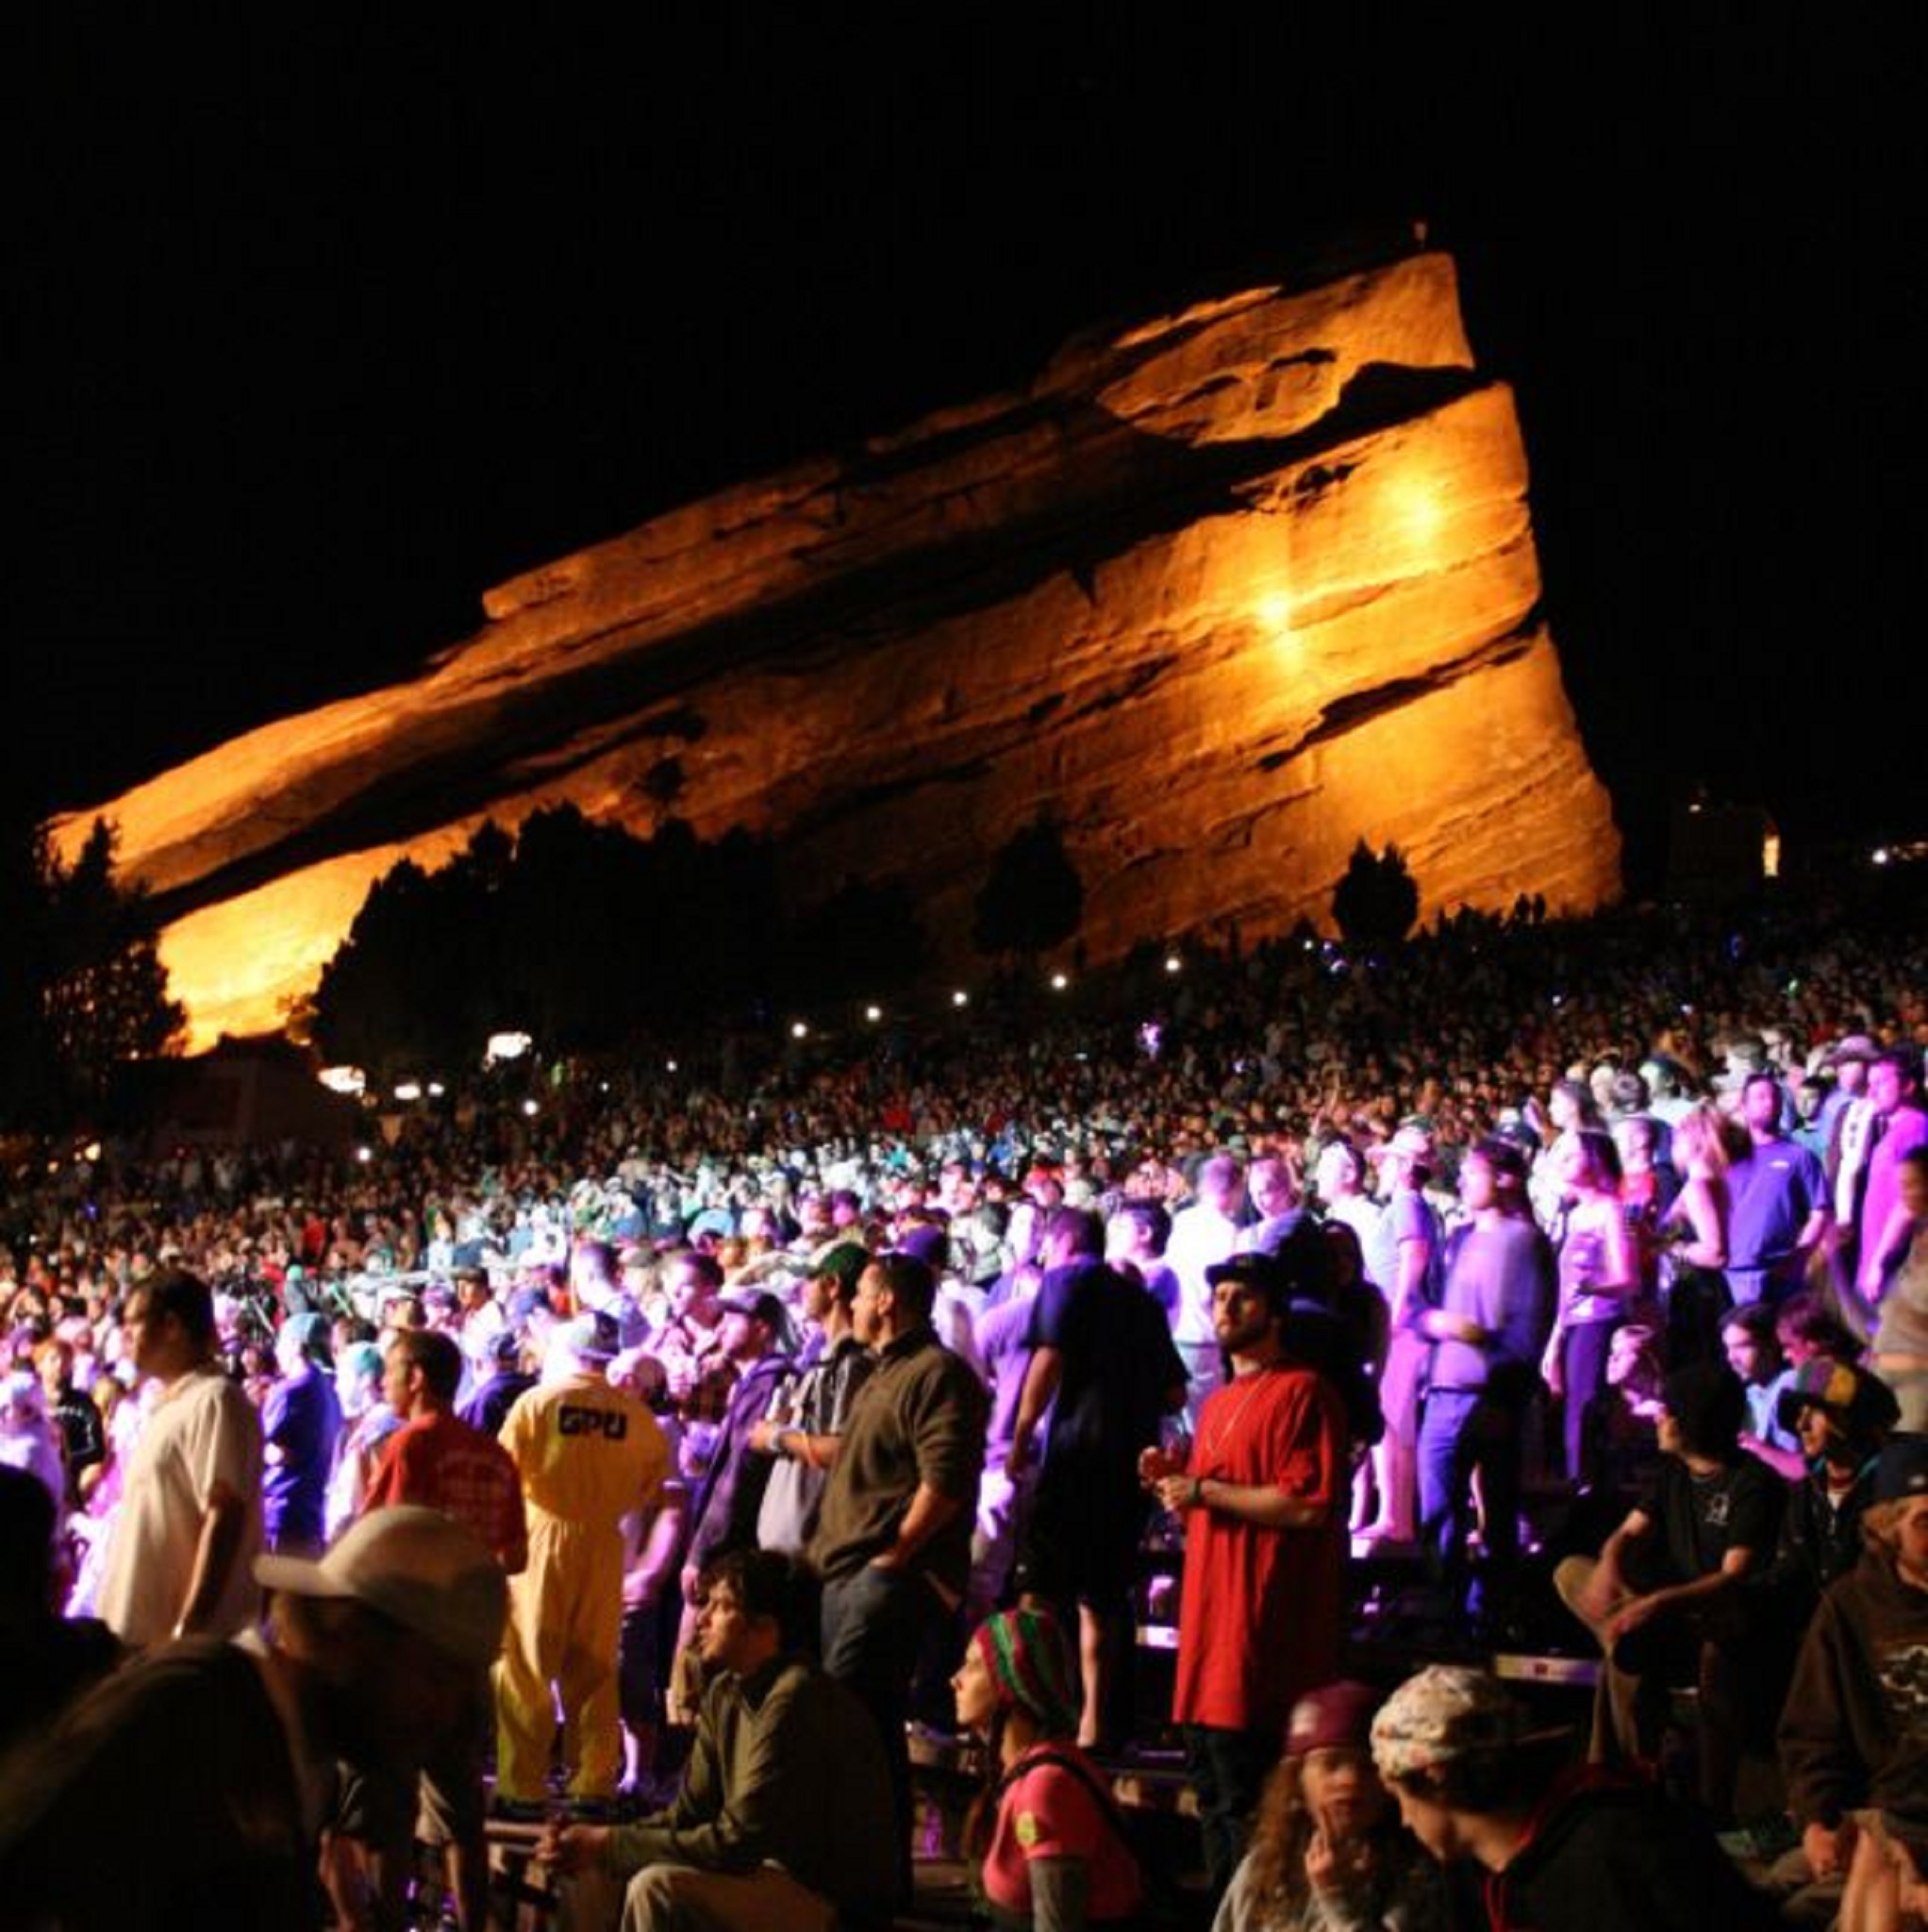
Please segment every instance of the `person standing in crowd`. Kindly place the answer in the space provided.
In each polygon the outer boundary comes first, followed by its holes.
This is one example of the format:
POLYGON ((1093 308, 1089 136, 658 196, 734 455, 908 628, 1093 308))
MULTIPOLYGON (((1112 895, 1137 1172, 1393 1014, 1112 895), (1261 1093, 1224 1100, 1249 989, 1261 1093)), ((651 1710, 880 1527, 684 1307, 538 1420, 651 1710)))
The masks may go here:
MULTIPOLYGON (((464 1524, 510 1577, 525 1568, 528 1551, 524 1508, 517 1467, 497 1441, 461 1422, 452 1411, 463 1371, 459 1346, 450 1335, 427 1329, 400 1331, 390 1340, 384 1395, 402 1424, 388 1441, 367 1491, 366 1510, 407 1505, 434 1508, 464 1524)), ((420 1779, 429 1843, 445 1847, 457 1924, 464 1932, 482 1932, 487 1923, 489 1876, 484 1811, 484 1761, 494 1711, 487 1666, 477 1668, 469 1711, 439 1749, 425 1754, 420 1779)), ((416 1820, 416 1779, 406 1773, 366 1774, 346 1812, 353 1824, 343 1831, 369 1843, 374 1890, 387 1924, 400 1924, 416 1820)))
POLYGON ((758 1431, 788 1374, 789 1324, 781 1300, 769 1291, 738 1291, 723 1294, 722 1347, 736 1377, 705 1469, 689 1502, 687 1538, 679 1571, 683 1607, 672 1670, 673 1717, 689 1715, 681 1687, 694 1684, 696 1599, 701 1574, 716 1558, 733 1549, 756 1546, 760 1507, 775 1457, 756 1446, 758 1431))
POLYGON ((1730 1203, 1725 1173, 1733 1158, 1744 1149, 1744 1129, 1703 1102, 1682 1116, 1673 1128, 1673 1156, 1683 1182, 1661 1229, 1670 1245, 1663 1265, 1663 1288, 1667 1310, 1665 1353, 1670 1368, 1720 1359, 1719 1326, 1732 1303, 1725 1282, 1730 1203))
POLYGON ((1735 1305, 1744 1306, 1762 1300, 1777 1305, 1803 1286, 1811 1257, 1826 1248, 1832 1223, 1829 1192, 1820 1161, 1780 1131, 1785 1099, 1781 1081, 1770 1073, 1749 1074, 1741 1091, 1741 1119, 1749 1137, 1749 1148, 1729 1167, 1729 1251, 1724 1274, 1735 1305))
MULTIPOLYGON (((272 1593, 265 1635, 238 1642, 201 1640, 163 1646, 119 1671, 70 1708, 49 1736, 10 1757, 0 1774, 0 1913, 8 1924, 72 1928, 225 1927, 237 1932, 283 1932, 316 1924, 317 1792, 327 1789, 337 1760, 370 1770, 413 1766, 469 1709, 476 1675, 501 1644, 506 1594, 501 1568, 464 1527, 435 1509, 388 1508, 363 1518, 321 1559, 260 1557, 245 1582, 272 1593)), ((168 1288, 161 1300, 175 1321, 178 1291, 168 1288)))
POLYGON ((1420 1510, 1429 1555, 1454 1607, 1503 1622, 1510 1613, 1519 1553, 1519 1519, 1526 1419, 1553 1306, 1553 1259, 1547 1243, 1526 1210, 1524 1157, 1513 1142, 1488 1137, 1466 1153, 1460 1171, 1461 1199, 1471 1219, 1450 1241, 1442 1307, 1421 1312, 1421 1332, 1434 1342, 1434 1354, 1419 1446, 1420 1510), (1471 1602, 1465 1593, 1475 1472, 1485 1506, 1486 1575, 1471 1602))
POLYGON ((1295 1697, 1338 1674, 1348 1474, 1344 1409, 1330 1385, 1286 1356, 1281 1332, 1295 1285, 1277 1258, 1253 1253, 1218 1264, 1213 1278, 1215 1333, 1232 1369, 1231 1379, 1208 1398, 1188 1459, 1156 1446, 1142 1453, 1139 1473, 1161 1505, 1182 1520, 1185 1544, 1173 1719, 1185 1727, 1188 1765, 1199 1800, 1207 1880, 1214 1896, 1223 1892, 1244 1850, 1250 1819, 1295 1697))
POLYGON ((1400 1127, 1385 1148, 1382 1172, 1388 1193, 1366 1253, 1368 1275, 1387 1295, 1389 1338, 1379 1395, 1386 1428, 1372 1457, 1378 1498, 1377 1519, 1362 1532, 1368 1539, 1410 1543, 1416 1535, 1418 1414, 1430 1344, 1420 1331, 1421 1311, 1438 1303, 1443 1260, 1443 1234, 1438 1214, 1423 1193, 1438 1158, 1431 1132, 1412 1123, 1400 1127))
POLYGON ((329 1542, 363 1509, 367 1487, 385 1443, 402 1424, 382 1394, 385 1368, 380 1349, 372 1341, 350 1341, 340 1347, 336 1366, 336 1383, 342 1418, 325 1500, 324 1529, 329 1542))
POLYGON ((670 1311, 667 1319, 647 1344, 665 1370, 669 1406, 683 1425, 706 1439, 724 1415, 738 1371, 723 1348, 723 1268, 713 1256, 692 1247, 670 1254, 661 1264, 661 1282, 670 1311))
POLYGON ((499 1806, 540 1812, 545 1802, 557 1701, 562 1712, 562 1756, 573 1797, 604 1801, 614 1795, 623 1765, 616 1680, 623 1604, 623 1516, 649 1502, 668 1473, 671 1452, 648 1408, 608 1382, 605 1370, 617 1346, 613 1322, 584 1314, 553 1331, 542 1380, 511 1408, 500 1439, 519 1470, 527 1510, 530 1562, 511 1582, 509 1629, 497 1673, 498 1743, 496 1793, 499 1806))
POLYGON ((940 1345, 930 1324, 937 1285, 929 1267, 912 1257, 887 1252, 865 1267, 853 1307, 855 1333, 877 1357, 877 1364, 856 1401, 825 1490, 809 1557, 823 1580, 823 1653, 824 1669, 853 1689, 877 1725, 890 1773, 900 1852, 899 1896, 908 1897, 911 1794, 905 1729, 911 1680, 922 1648, 939 1619, 957 1607, 969 1578, 972 1510, 983 1469, 988 1397, 969 1364, 940 1345))
POLYGON ((115 1521, 99 1604, 101 1617, 125 1643, 141 1648, 177 1636, 238 1636, 253 1620, 258 1600, 250 1567, 261 1545, 262 1442, 259 1418, 242 1391, 218 1367, 212 1297, 205 1282, 172 1269, 146 1276, 129 1292, 123 1320, 136 1371, 158 1384, 158 1393, 139 1437, 115 1521))
POLYGON ((1889 1277, 1870 1350, 1869 1366, 1894 1389, 1900 1409, 1899 1427, 1913 1433, 1928 1432, 1928 1148, 1917 1148, 1903 1157, 1897 1175, 1899 1201, 1909 1218, 1911 1234, 1900 1266, 1889 1277))
POLYGON ((1912 1049, 1897 1049, 1881 1054, 1870 1067, 1868 1091, 1872 1116, 1853 1156, 1844 1148, 1843 1177, 1858 1165, 1866 1176, 1861 1195, 1854 1278, 1855 1295, 1850 1314, 1858 1319, 1864 1336, 1871 1328, 1891 1274, 1901 1266, 1913 1233, 1912 1218, 1902 1194, 1901 1169, 1907 1155, 1928 1145, 1928 1114, 1920 1103, 1920 1064, 1912 1049))
POLYGON ((1102 1261, 1103 1225, 1095 1213, 1062 1206, 1046 1213, 1041 1254, 1046 1267, 1029 1330, 1030 1358, 1006 1466, 1023 1472, 1047 1412, 1051 1413, 1027 1523, 1022 1535, 1015 1580, 1024 1600, 1075 1618, 1085 1692, 1077 1739, 1089 1750, 1105 1741, 1112 1685, 1129 1629, 1130 1597, 1148 1507, 1137 1472, 1139 1452, 1156 1442, 1161 1421, 1184 1407, 1188 1378, 1162 1313, 1146 1291, 1102 1261))
POLYGON ((776 1459, 759 1505, 756 1540, 758 1547, 798 1552, 806 1547, 816 1526, 823 1492, 856 1396, 873 1368, 873 1357, 855 1334, 853 1308, 856 1288, 871 1257, 859 1243, 845 1242, 833 1245, 812 1264, 800 1296, 803 1314, 815 1327, 821 1340, 813 1358, 778 1395, 772 1412, 752 1430, 751 1447, 776 1459))
POLYGON ((1187 1368, 1190 1388, 1187 1414, 1194 1420, 1203 1398, 1222 1380, 1222 1366, 1214 1335, 1209 1267, 1230 1256, 1237 1246, 1245 1203, 1245 1170, 1234 1154, 1218 1152, 1199 1166, 1194 1201, 1174 1215, 1165 1257, 1180 1282, 1180 1301, 1172 1334, 1187 1368))
POLYGON ((1255 1157, 1247 1173, 1247 1190, 1255 1220, 1239 1229, 1235 1241, 1235 1251, 1261 1250, 1274 1253, 1305 1217, 1298 1177, 1290 1160, 1280 1153, 1267 1153, 1255 1157))
POLYGON ((82 1508, 105 1469, 107 1447, 104 1419, 92 1398, 75 1386, 74 1378, 75 1354, 72 1344, 57 1335, 41 1343, 33 1357, 49 1416, 60 1437, 66 1474, 68 1507, 82 1508))
POLYGON ((1119 1202, 1106 1224, 1105 1259, 1112 1267, 1131 1270, 1161 1308, 1169 1324, 1174 1319, 1180 1300, 1179 1279, 1165 1258, 1172 1224, 1167 1210, 1157 1201, 1127 1199, 1119 1202))
POLYGON ((1580 1487, 1592 1487, 1600 1478, 1608 1393, 1604 1373, 1612 1337, 1636 1302, 1641 1285, 1638 1262, 1621 1205, 1619 1157, 1609 1134, 1600 1128, 1573 1127, 1565 1134, 1554 1160, 1563 1190, 1562 1236, 1558 1248, 1558 1303, 1541 1368, 1549 1391, 1562 1402, 1562 1439, 1567 1478, 1580 1487))
POLYGON ((333 1380, 325 1318, 316 1312, 289 1317, 275 1336, 275 1358, 280 1374, 269 1389, 261 1409, 265 1472, 263 1485, 264 1532, 268 1549, 280 1554, 314 1554, 324 1546, 326 1491, 343 1419, 333 1380))

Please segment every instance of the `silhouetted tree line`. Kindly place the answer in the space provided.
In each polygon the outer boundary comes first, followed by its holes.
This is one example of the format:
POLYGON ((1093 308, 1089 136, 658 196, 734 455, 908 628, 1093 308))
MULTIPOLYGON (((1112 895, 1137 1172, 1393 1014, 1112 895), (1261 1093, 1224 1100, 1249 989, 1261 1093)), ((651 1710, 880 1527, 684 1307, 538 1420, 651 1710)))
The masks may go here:
POLYGON ((902 889, 850 882, 801 916, 785 910, 773 845, 739 828, 709 843, 672 818, 648 841, 591 821, 564 805, 531 816, 515 838, 490 822, 455 861, 432 874, 406 859, 376 884, 320 983, 307 1017, 312 1038, 325 1058, 376 1069, 470 1065, 492 1032, 529 1031, 552 1052, 608 1052, 635 1036, 753 1013, 773 1000, 817 1002, 873 991, 923 963, 923 940, 902 889))
POLYGON ((1419 915, 1419 893, 1404 857, 1393 843, 1375 856, 1362 838, 1356 844, 1335 890, 1332 904, 1333 920, 1349 945, 1395 945, 1410 932, 1419 915))
POLYGON ((113 1074, 122 1062, 169 1052, 178 1045, 186 1016, 168 994, 145 893, 117 885, 113 877, 114 834, 99 820, 71 866, 58 858, 44 832, 21 815, 0 839, 0 1126, 48 1130, 102 1119, 113 1074))

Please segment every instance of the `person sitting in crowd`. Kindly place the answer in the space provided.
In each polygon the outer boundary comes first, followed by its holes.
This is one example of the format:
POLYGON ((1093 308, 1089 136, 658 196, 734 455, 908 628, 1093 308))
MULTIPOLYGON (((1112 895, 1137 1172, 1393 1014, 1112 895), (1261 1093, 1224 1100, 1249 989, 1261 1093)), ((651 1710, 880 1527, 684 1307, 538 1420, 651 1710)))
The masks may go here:
POLYGON ((1644 1781, 1569 1764, 1565 1736, 1530 1730, 1524 1709, 1488 1674, 1464 1667, 1432 1665, 1405 1680, 1371 1721, 1371 1756, 1409 1830, 1434 1857, 1448 1864, 1468 1858, 1485 1870, 1488 1917, 1494 1927, 1532 1927, 1553 1932, 1765 1932, 1777 1922, 1771 1902, 1746 1883, 1703 1820, 1644 1781))
POLYGON ((1722 1324, 1721 1341, 1727 1364, 1743 1383, 1748 1407, 1748 1420, 1740 1438, 1741 1447, 1787 1481, 1800 1481, 1807 1470, 1797 1436, 1780 1421, 1780 1399, 1798 1371, 1785 1358, 1776 1330, 1777 1314, 1774 1306, 1757 1302, 1733 1309, 1722 1324))
POLYGON ((564 1875, 597 1867, 627 1880, 623 1932, 678 1932, 696 1924, 722 1932, 823 1932, 887 1924, 896 1884, 895 1810, 881 1741, 866 1710, 844 1687, 806 1658, 816 1609, 807 1572, 789 1554, 738 1550, 721 1557, 700 1581, 697 1641, 706 1673, 693 1750, 676 1796, 669 1807, 629 1825, 550 1825, 540 1857, 564 1875))
POLYGON ((1802 1835, 1802 1868, 1793 1875, 1823 1882, 1848 1880, 1841 1924, 1862 1932, 1897 1924, 1902 1889, 1911 1866, 1916 1883, 1928 1869, 1928 1435, 1892 1436, 1877 1461, 1872 1499, 1863 1518, 1868 1547, 1854 1570, 1827 1589, 1804 1636, 1780 1720, 1777 1740, 1789 1815, 1802 1835))
POLYGON ((1341 1681, 1309 1692, 1293 1706, 1282 1760, 1269 1778, 1255 1819, 1251 1845, 1218 1908, 1211 1932, 1348 1932, 1355 1927, 1397 1927, 1399 1932, 1444 1932, 1454 1924, 1442 1869, 1406 1831, 1371 1759, 1370 1724, 1382 1698, 1363 1683, 1341 1681))
POLYGON ((1737 1445, 1745 1404, 1739 1382, 1724 1365, 1702 1363, 1670 1372, 1665 1382, 1659 1433, 1662 1457, 1651 1491, 1608 1539, 1598 1558, 1568 1557, 1555 1574, 1559 1594, 1594 1634, 1605 1657, 1596 1706, 1592 1756, 1601 1762, 1656 1761, 1670 1684, 1695 1684, 1701 1707, 1700 1796, 1718 1817, 1730 1813, 1745 1718, 1763 1691, 1763 1630, 1753 1613, 1775 1547, 1783 1503, 1782 1484, 1737 1445))
POLYGON ((1805 1464, 1804 1477, 1788 1491, 1772 1580, 1789 1597, 1796 1628, 1804 1624, 1818 1594, 1854 1567, 1863 1549, 1862 1517, 1871 1498, 1879 1450, 1898 1417, 1894 1393, 1868 1370, 1817 1357, 1798 1369, 1781 1399, 1781 1420, 1798 1434, 1805 1464))
POLYGON ((1143 1900, 1142 1876, 1105 1776, 1072 1740, 1082 1701, 1074 1665, 1061 1629, 1049 1611, 1018 1608, 995 1614, 972 1632, 953 1685, 957 1723, 985 1741, 989 1786, 966 1823, 965 1846, 987 1914, 994 1927, 1069 1932, 1128 1922, 1143 1900))

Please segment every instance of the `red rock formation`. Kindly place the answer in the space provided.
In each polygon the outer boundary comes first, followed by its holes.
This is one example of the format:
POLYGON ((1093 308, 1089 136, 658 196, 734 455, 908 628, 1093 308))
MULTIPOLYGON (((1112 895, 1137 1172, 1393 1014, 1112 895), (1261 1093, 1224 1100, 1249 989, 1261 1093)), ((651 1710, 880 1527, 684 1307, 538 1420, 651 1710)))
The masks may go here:
POLYGON ((1587 766, 1542 622, 1521 441, 1509 391, 1477 373, 1459 321, 1452 262, 1420 252, 1305 287, 1257 289, 1065 349, 1033 387, 705 500, 490 591, 485 627, 407 684, 268 724, 55 828, 71 842, 99 810, 119 823, 123 866, 159 894, 170 920, 162 949, 198 1038, 273 1025, 340 942, 369 884, 404 853, 436 863, 489 814, 507 824, 556 800, 647 832, 666 798, 706 837, 738 824, 783 834, 798 892, 826 891, 845 874, 914 879, 940 950, 964 958, 972 900, 999 844, 1049 808, 1087 884, 1085 946, 1100 961, 1144 937, 1238 925, 1248 937, 1323 914, 1355 840, 1401 844, 1424 908, 1509 905, 1521 891, 1584 909, 1617 891, 1619 848, 1606 796, 1587 766))

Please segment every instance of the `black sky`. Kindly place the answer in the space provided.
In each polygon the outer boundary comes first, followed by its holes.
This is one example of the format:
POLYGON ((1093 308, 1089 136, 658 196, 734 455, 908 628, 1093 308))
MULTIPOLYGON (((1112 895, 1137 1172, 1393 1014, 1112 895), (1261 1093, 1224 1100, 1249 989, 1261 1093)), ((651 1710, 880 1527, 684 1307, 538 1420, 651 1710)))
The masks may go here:
POLYGON ((1857 720, 1920 695, 1914 637, 1928 408, 1921 291, 1922 31, 1869 9, 1852 37, 1785 7, 1507 10, 1141 8, 1114 5, 714 8, 698 24, 657 7, 622 16, 394 8, 230 28, 64 19, 30 34, 19 72, 12 518, 6 675, 25 717, 11 776, 46 804, 84 804, 255 721, 393 676, 474 627, 488 585, 721 484, 1026 377, 1072 330, 1267 275, 1320 237, 1381 221, 1422 219, 1459 259, 1469 327, 1484 365, 1515 383, 1528 441, 1549 614, 1591 751, 1637 847, 1687 782, 1770 803, 1791 832, 1886 833, 1919 826, 1909 759, 1870 759, 1857 720))

